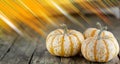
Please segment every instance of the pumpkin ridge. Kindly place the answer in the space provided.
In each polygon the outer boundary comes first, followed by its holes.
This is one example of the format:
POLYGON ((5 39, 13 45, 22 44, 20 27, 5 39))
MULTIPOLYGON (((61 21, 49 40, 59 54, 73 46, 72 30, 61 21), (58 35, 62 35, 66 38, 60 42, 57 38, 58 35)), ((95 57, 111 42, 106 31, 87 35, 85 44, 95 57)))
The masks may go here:
POLYGON ((62 37, 61 48, 61 56, 64 56, 65 52, 64 51, 64 36, 62 37))
POLYGON ((108 61, 109 56, 109 52, 108 49, 109 51, 108 46, 106 43, 107 43, 104 39, 103 41, 104 43, 107 51, 106 56, 105 62, 108 61))
POLYGON ((91 34, 92 38, 95 34, 95 32, 98 30, 93 30, 91 34))
POLYGON ((101 38, 102 37, 104 37, 105 36, 105 32, 103 30, 101 38))
POLYGON ((59 30, 61 29, 56 30, 61 34, 63 33, 59 30))
POLYGON ((74 45, 72 41, 70 36, 69 35, 70 45, 70 51, 71 55, 70 53, 71 56, 73 52, 73 47, 74 45))
POLYGON ((94 50, 94 60, 97 61, 98 61, 97 54, 96 56, 97 53, 97 49, 96 51, 97 47, 96 49, 97 44, 97 40, 95 41, 94 50))

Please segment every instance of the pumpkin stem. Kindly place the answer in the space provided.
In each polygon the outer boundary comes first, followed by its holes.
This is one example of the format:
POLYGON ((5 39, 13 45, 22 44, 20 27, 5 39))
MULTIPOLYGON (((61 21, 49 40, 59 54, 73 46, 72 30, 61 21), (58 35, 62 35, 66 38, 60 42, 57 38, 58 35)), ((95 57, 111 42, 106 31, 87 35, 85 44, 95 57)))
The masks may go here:
POLYGON ((68 28, 66 24, 63 24, 61 25, 64 30, 64 35, 67 34, 68 36, 68 28))
POLYGON ((97 22, 98 27, 99 25, 100 31, 98 34, 97 40, 98 38, 98 40, 102 38, 100 37, 101 33, 105 30, 107 30, 107 26, 104 26, 102 27, 101 23, 97 22))

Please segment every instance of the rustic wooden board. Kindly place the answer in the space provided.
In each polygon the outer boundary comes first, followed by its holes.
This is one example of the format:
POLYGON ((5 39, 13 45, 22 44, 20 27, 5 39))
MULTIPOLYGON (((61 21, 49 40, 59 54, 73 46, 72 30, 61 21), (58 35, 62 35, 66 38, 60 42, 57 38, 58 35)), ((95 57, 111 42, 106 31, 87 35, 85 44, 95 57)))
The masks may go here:
POLYGON ((1 36, 0 41, 0 60, 4 57, 7 52, 9 52, 9 50, 12 46, 13 45, 16 38, 16 35, 15 37, 9 36, 6 37, 8 38, 2 38, 1 36))
POLYGON ((80 55, 78 55, 68 58, 61 58, 61 64, 89 64, 90 62, 86 60, 80 55))
POLYGON ((99 63, 101 62, 97 63, 99 62, 90 62, 90 64, 120 64, 119 62, 119 58, 117 57, 114 58, 108 62, 104 63, 99 63))
POLYGON ((113 58, 111 61, 104 63, 92 62, 91 62, 87 60, 81 55, 79 55, 69 58, 61 58, 61 64, 120 64, 119 62, 120 62, 119 58, 117 57, 113 58))
POLYGON ((62 56, 61 61, 60 63, 63 64, 75 64, 75 62, 73 58, 63 58, 62 56))
POLYGON ((40 40, 40 42, 39 42, 35 52, 33 56, 33 58, 31 62, 31 64, 59 64, 60 62, 60 58, 55 56, 50 55, 48 51, 46 50, 45 41, 46 40, 40 40))
POLYGON ((34 51, 36 46, 36 42, 34 41, 30 41, 32 40, 28 41, 21 37, 19 37, 15 42, 15 43, 11 48, 10 50, 4 57, 0 62, 0 64, 28 64, 31 57, 34 51))

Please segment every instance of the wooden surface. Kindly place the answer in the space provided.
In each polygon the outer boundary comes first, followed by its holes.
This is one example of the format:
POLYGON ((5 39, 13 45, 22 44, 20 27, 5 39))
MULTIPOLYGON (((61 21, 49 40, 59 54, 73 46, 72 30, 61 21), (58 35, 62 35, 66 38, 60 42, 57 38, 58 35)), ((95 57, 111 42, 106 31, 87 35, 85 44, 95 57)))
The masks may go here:
MULTIPOLYGON (((33 37, 33 40, 28 40, 22 37, 18 36, 8 36, 7 39, 0 38, 0 64, 120 64, 120 52, 119 55, 110 61, 106 63, 99 63, 87 61, 81 54, 75 55, 77 56, 67 58, 61 57, 52 56, 47 50, 45 44, 45 38, 44 40, 41 36, 41 38, 35 39, 33 37)), ((111 20, 113 24, 112 26, 107 26, 109 27, 108 30, 112 32, 113 32, 113 33, 117 39, 120 44, 120 21, 115 19, 116 18, 110 18, 110 20, 111 20)), ((78 26, 70 22, 65 22, 70 25, 67 26, 70 28, 72 28, 82 32, 85 30, 78 27, 78 26)), ((98 18, 90 17, 89 19, 94 21, 89 22, 92 24, 92 27, 95 27, 95 23, 98 21, 102 21, 98 18)), ((84 23, 86 27, 90 27, 84 22, 82 23, 84 23)), ((70 21, 67 19, 61 18, 65 20, 63 21, 70 21)), ((104 25, 104 22, 100 22, 103 23, 104 25)), ((50 31, 53 29, 49 30, 50 31)), ((79 20, 79 17, 78 18, 79 20)))

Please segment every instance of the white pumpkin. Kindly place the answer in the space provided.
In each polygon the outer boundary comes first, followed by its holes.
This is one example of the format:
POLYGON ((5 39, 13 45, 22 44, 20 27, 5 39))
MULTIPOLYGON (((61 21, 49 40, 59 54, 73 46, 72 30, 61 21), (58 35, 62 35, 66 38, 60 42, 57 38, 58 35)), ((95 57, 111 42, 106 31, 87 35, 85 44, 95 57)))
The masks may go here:
POLYGON ((117 40, 113 38, 104 39, 104 38, 99 40, 94 37, 89 37, 91 38, 87 38, 83 43, 81 47, 81 51, 83 55, 87 60, 97 62, 107 62, 113 58, 118 55, 119 51, 119 46, 117 40))
MULTIPOLYGON (((93 28, 88 28, 84 33, 84 37, 87 38, 92 37, 96 37, 100 31, 99 29, 93 28)), ((106 30, 102 31, 102 32, 100 36, 103 37, 107 36, 106 35, 110 37, 114 37, 114 35, 109 31, 106 30)))
MULTIPOLYGON (((85 38, 93 37, 97 36, 100 31, 101 28, 103 27, 105 26, 103 26, 99 23, 96 24, 99 25, 100 29, 94 28, 87 28, 89 29, 85 30, 84 35, 85 38)), ((102 31, 102 32, 100 36, 103 37, 104 37, 106 33, 109 37, 112 37, 114 35, 109 31, 106 30, 102 31)))
POLYGON ((87 38, 82 44, 81 49, 81 51, 83 55, 87 60, 97 62, 107 62, 113 58, 118 55, 119 51, 119 46, 117 41, 114 36, 111 32, 106 31, 102 28, 96 36, 87 38))
POLYGON ((52 55, 59 56, 67 57, 76 55, 81 49, 81 45, 83 40, 84 40, 84 38, 82 34, 82 33, 79 32, 75 30, 68 30, 64 24, 63 26, 67 29, 57 29, 51 32, 47 37, 46 41, 46 45, 47 49, 52 55))

